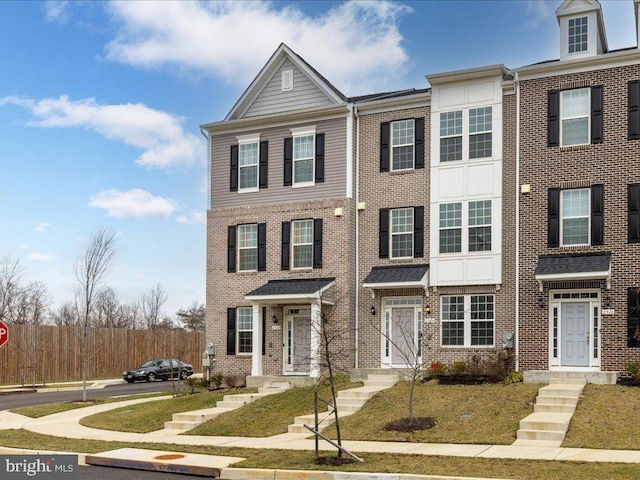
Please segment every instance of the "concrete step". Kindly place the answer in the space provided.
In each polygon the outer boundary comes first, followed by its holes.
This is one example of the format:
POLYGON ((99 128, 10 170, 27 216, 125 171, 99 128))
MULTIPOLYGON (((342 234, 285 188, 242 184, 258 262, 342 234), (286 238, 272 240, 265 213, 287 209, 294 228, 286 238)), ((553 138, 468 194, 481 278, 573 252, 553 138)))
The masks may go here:
POLYGON ((524 419, 520 421, 520 429, 527 430, 561 431, 566 432, 571 418, 571 414, 563 413, 556 413, 536 412, 531 414, 524 419))
MULTIPOLYGON (((540 403, 536 402, 534 406, 534 412, 560 413, 574 414, 576 406, 568 404, 540 403)), ((548 397, 540 397, 543 398, 550 398, 548 397)))
POLYGON ((520 429, 517 433, 518 440, 525 440, 548 441, 557 441, 561 442, 564 438, 567 432, 561 431, 550 431, 534 430, 520 429))
POLYGON ((197 421, 169 421, 164 423, 164 428, 166 429, 182 431, 187 431, 192 429, 196 427, 202 423, 197 421))
POLYGON ((547 396, 556 397, 560 396, 575 397, 579 396, 583 389, 583 385, 548 385, 548 386, 540 388, 538 392, 539 396, 547 396))
POLYGON ((398 380, 397 376, 393 375, 369 375, 367 379, 363 382, 365 386, 382 387, 389 388, 396 384, 398 380))
POLYGON ((544 396, 538 395, 536 398, 536 403, 541 403, 561 405, 570 405, 575 406, 578 401, 578 396, 544 396))
POLYGON ((580 385, 584 386, 587 383, 585 378, 569 377, 552 377, 548 380, 550 385, 580 385))

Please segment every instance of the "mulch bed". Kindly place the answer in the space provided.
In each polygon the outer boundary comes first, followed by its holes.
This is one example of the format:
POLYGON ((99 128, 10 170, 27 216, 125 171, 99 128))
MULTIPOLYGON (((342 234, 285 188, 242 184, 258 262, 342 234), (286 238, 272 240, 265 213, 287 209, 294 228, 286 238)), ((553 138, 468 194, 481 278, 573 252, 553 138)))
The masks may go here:
POLYGON ((316 465, 321 465, 338 466, 355 463, 356 461, 355 459, 348 457, 340 457, 342 458, 334 457, 318 457, 315 461, 316 465))
MULTIPOLYGON (((439 384, 446 385, 469 385, 488 384, 501 383, 503 377, 484 375, 476 375, 462 374, 460 375, 447 375, 437 378, 439 384)), ((429 378, 425 378, 425 382, 431 379, 429 378)))
POLYGON ((395 431, 408 433, 412 433, 416 431, 430 429, 436 425, 436 419, 429 417, 419 417, 411 419, 404 418, 390 422, 383 427, 383 430, 388 431, 395 431))

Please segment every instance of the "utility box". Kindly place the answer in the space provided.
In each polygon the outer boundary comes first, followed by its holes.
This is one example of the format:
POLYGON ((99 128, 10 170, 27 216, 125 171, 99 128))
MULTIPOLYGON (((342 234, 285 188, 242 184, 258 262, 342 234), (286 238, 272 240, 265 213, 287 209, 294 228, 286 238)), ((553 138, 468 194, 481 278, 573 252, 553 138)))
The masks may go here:
POLYGON ((514 348, 514 334, 511 332, 505 332, 507 333, 503 333, 503 348, 507 348, 510 349, 514 348))
POLYGON ((212 342, 207 342, 206 345, 204 353, 204 355, 209 356, 215 356, 215 344, 212 342))

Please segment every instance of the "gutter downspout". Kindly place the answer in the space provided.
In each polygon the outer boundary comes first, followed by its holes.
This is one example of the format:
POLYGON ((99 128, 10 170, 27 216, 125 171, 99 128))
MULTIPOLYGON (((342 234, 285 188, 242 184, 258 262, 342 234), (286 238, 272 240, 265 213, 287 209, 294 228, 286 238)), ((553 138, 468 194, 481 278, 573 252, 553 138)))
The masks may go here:
POLYGON ((519 300, 520 296, 519 265, 519 245, 520 211, 519 192, 520 170, 520 85, 518 77, 518 73, 516 70, 514 78, 516 87, 516 155, 515 178, 515 299, 515 345, 515 370, 519 372, 519 300))
POLYGON ((359 284, 359 212, 358 208, 359 198, 359 173, 360 131, 360 125, 357 107, 353 104, 353 115, 356 121, 356 165, 355 180, 356 184, 355 189, 355 271, 355 290, 356 294, 355 299, 355 333, 354 331, 355 343, 354 350, 355 360, 354 365, 355 369, 359 369, 359 295, 360 291, 359 284))

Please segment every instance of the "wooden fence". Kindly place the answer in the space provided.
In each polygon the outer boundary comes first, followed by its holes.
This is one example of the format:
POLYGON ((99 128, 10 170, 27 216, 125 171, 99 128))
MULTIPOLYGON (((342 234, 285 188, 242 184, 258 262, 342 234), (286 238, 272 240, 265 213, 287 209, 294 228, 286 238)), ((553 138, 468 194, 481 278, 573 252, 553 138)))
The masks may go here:
MULTIPOLYGON (((0 384, 39 384, 55 382, 80 380, 82 376, 82 360, 80 351, 81 339, 81 329, 77 327, 35 326, 9 324, 9 340, 0 350, 0 384)), ((173 358, 192 364, 195 372, 203 371, 201 359, 205 344, 204 333, 198 333, 167 330, 142 330, 97 328, 90 330, 88 341, 88 364, 87 379, 115 378, 121 376, 124 370, 137 367, 147 360, 166 357, 173 358)))

